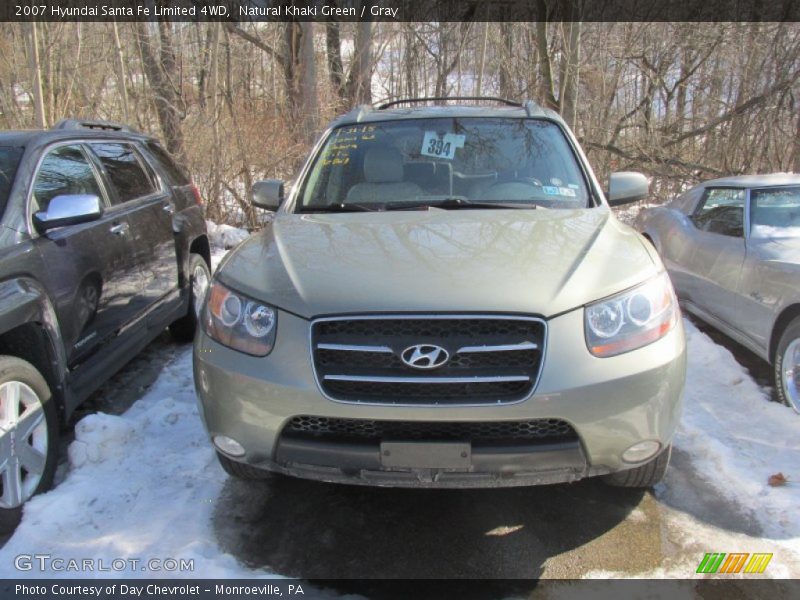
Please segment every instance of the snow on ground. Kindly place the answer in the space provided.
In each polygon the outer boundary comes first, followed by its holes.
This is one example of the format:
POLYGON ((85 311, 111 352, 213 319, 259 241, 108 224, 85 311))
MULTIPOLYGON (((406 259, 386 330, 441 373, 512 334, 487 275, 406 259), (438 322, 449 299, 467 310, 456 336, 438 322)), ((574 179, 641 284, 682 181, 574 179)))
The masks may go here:
POLYGON ((249 234, 246 230, 238 228, 225 224, 217 224, 212 221, 206 221, 207 229, 212 246, 222 249, 229 249, 234 247, 247 238, 249 234))
POLYGON ((762 526, 765 536, 778 538, 794 537, 795 547, 800 553, 800 470, 800 416, 787 407, 769 400, 768 394, 754 382, 745 369, 738 364, 728 350, 717 344, 691 324, 687 324, 689 351, 687 399, 679 433, 675 441, 677 447, 689 453, 699 474, 719 487, 719 494, 752 510, 752 517, 762 526), (768 483, 769 476, 781 472, 789 478, 789 485, 772 487, 768 483))
MULTIPOLYGON (((182 575, 211 578, 275 576, 265 571, 247 569, 219 547, 213 532, 213 509, 226 480, 200 422, 192 379, 191 349, 187 347, 164 369, 155 384, 121 417, 96 413, 83 418, 75 427, 75 440, 68 449, 70 468, 64 480, 54 489, 29 501, 20 528, 0 551, 0 577, 15 577, 13 556, 46 552, 55 557, 102 559, 107 565, 117 558, 165 558, 194 559, 195 572, 182 575)), ((649 577, 690 576, 703 552, 736 551, 776 553, 767 575, 774 577, 800 577, 800 417, 787 408, 768 401, 767 395, 730 353, 686 321, 690 357, 683 421, 675 441, 676 458, 688 457, 689 466, 674 466, 656 491, 670 535, 679 548, 660 570, 639 575, 649 577), (700 493, 717 495, 731 503, 748 526, 732 531, 708 518, 689 498, 700 493), (779 471, 790 479, 787 486, 769 487, 767 477, 779 471)), ((131 569, 130 562, 122 573, 105 573, 111 576, 178 576, 182 573, 146 572, 131 569)), ((214 243, 224 247, 231 238, 215 229, 214 243)), ((591 572, 588 577, 629 576, 623 573, 591 572)), ((80 576, 80 573, 48 572, 38 576, 80 576)), ((635 509, 629 518, 639 521, 648 517, 635 509)), ((215 264, 223 253, 216 250, 215 264)), ((245 232, 233 234, 244 240, 245 232)))
MULTIPOLYGON (((22 554, 48 553, 63 559, 102 558, 108 568, 115 559, 194 559, 195 573, 145 573, 133 571, 129 563, 124 571, 105 573, 110 576, 200 576, 209 578, 258 576, 262 574, 243 569, 233 557, 220 551, 214 539, 211 523, 213 507, 225 480, 200 422, 192 380, 191 352, 188 347, 178 359, 166 367, 154 386, 122 416, 114 416, 98 413, 85 417, 75 427, 75 440, 69 447, 70 473, 52 492, 33 498, 26 507, 22 524, 0 553, 0 578, 18 577, 12 557, 22 554)), ((45 573, 40 576, 67 576, 71 573, 45 573)))
MULTIPOLYGON (((662 502, 669 538, 683 548, 682 552, 670 558, 658 570, 632 575, 643 578, 666 578, 709 577, 695 574, 700 559, 707 552, 763 552, 775 554, 765 575, 776 578, 800 578, 800 456, 800 416, 787 407, 769 400, 769 392, 758 386, 744 367, 738 364, 729 350, 717 344, 689 322, 685 321, 688 346, 688 366, 684 409, 680 427, 674 441, 673 464, 664 482, 656 487, 656 497, 662 502), (691 472, 678 475, 674 456, 683 452, 691 460, 691 472), (735 506, 735 514, 719 517, 705 513, 715 504, 735 506), (787 485, 773 487, 768 484, 769 476, 780 472, 789 479, 787 485), (706 497, 712 493, 727 501, 722 503, 706 497), (730 527, 722 527, 716 520, 729 523, 730 527)), ((632 574, 591 571, 585 577, 628 577, 632 574)))

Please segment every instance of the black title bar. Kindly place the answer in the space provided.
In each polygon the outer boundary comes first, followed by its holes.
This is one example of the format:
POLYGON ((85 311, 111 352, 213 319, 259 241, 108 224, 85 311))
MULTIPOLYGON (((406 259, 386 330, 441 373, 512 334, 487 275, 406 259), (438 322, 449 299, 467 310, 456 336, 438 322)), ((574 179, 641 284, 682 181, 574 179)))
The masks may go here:
POLYGON ((632 21, 744 22, 761 21, 800 22, 800 3, 796 0, 610 0, 3 0, 0 4, 0 22, 48 22, 173 21, 285 22, 290 21, 376 21, 399 22, 433 21, 442 22, 480 21, 508 22, 541 21, 627 22, 632 21))

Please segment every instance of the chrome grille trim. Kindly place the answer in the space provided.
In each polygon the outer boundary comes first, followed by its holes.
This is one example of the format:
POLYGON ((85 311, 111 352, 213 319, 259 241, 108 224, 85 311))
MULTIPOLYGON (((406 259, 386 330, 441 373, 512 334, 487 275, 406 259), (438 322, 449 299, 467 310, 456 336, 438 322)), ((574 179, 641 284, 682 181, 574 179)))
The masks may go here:
MULTIPOLYGON (((388 314, 349 315, 322 317, 312 320, 309 329, 309 351, 315 383, 325 398, 335 403, 377 406, 445 408, 443 407, 480 407, 517 404, 527 401, 535 392, 542 374, 546 357, 548 328, 547 321, 539 317, 501 313, 487 314, 454 313, 450 314, 410 313, 386 313, 388 314), (316 363, 316 349, 325 350, 326 341, 315 348, 315 330, 322 323, 340 321, 368 321, 372 320, 392 321, 407 320, 470 320, 523 321, 537 324, 537 328, 531 330, 537 343, 527 340, 517 344, 501 344, 465 345, 451 348, 454 357, 502 356, 496 348, 500 346, 509 346, 508 352, 516 352, 519 360, 519 353, 535 353, 538 357, 522 382, 518 381, 493 383, 500 386, 524 386, 516 397, 490 400, 485 395, 479 400, 470 393, 464 395, 464 401, 451 397, 446 400, 429 401, 421 398, 414 401, 387 398, 379 400, 336 395, 342 392, 326 392, 325 381, 342 386, 348 382, 324 379, 326 368, 316 363)), ((356 343, 338 345, 371 348, 389 348, 389 346, 356 343)), ((365 358, 385 356, 389 354, 385 352, 364 352, 361 356, 365 358)), ((352 382, 348 385, 381 385, 383 383, 352 382)), ((421 385, 403 378, 402 383, 410 386, 421 385)), ((453 384, 469 386, 476 383, 471 378, 469 383, 453 384)), ((490 373, 476 375, 491 377, 491 369, 483 369, 490 373)), ((393 357, 397 357, 397 349, 390 349, 393 357)), ((337 375, 341 373, 331 373, 332 367, 326 375, 337 375)), ((478 381, 477 385, 494 385, 478 381)), ((431 383, 427 377, 423 383, 431 383)), ((374 376, 384 376, 383 372, 374 376)), ((348 356, 345 350, 341 355, 348 356)), ((394 375, 390 371, 386 376, 394 375)), ((504 375, 511 378, 515 375, 504 375)))
POLYGON ((323 375, 323 380, 340 381, 382 383, 446 384, 453 383, 489 383, 512 382, 529 382, 531 377, 525 376, 488 376, 458 377, 414 377, 414 376, 402 377, 344 375, 323 375))
POLYGON ((458 349, 457 353, 469 353, 492 352, 514 351, 523 350, 536 350, 539 348, 538 344, 530 342, 525 342, 518 344, 497 345, 491 346, 466 346, 458 349))
POLYGON ((388 347, 384 346, 353 345, 345 344, 336 344, 323 343, 317 344, 316 349, 327 350, 357 352, 369 352, 392 353, 392 349, 388 347))

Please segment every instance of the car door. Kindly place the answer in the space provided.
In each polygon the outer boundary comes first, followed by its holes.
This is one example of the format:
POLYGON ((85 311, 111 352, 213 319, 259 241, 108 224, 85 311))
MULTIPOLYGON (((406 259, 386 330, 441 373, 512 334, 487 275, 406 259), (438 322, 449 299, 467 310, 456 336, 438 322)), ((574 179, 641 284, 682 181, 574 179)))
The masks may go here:
MULTIPOLYGON (((140 293, 141 275, 134 261, 128 232, 129 225, 125 215, 106 211, 100 219, 86 223, 53 229, 39 235, 31 228, 36 249, 41 255, 48 273, 46 284, 54 301, 69 364, 74 366, 110 342, 135 313, 135 299, 140 293)), ((77 143, 68 143, 49 148, 39 163, 30 192, 29 215, 46 210, 50 201, 59 194, 91 194, 99 196, 108 208, 107 191, 84 146, 77 143)))
POLYGON ((740 286, 737 322, 741 324, 741 329, 754 343, 763 355, 768 355, 769 345, 774 323, 781 311, 786 307, 796 302, 800 268, 800 186, 780 186, 750 189, 748 198, 749 230, 746 241, 747 248, 740 286))
POLYGON ((686 229, 686 244, 680 259, 685 268, 690 300, 704 311, 736 328, 736 309, 739 284, 745 256, 744 222, 746 190, 739 188, 706 188, 694 212, 689 219, 694 226, 686 229))
POLYGON ((178 289, 178 267, 172 223, 174 207, 170 193, 140 154, 133 142, 104 141, 91 143, 90 147, 108 180, 112 189, 111 201, 115 210, 126 215, 131 227, 130 236, 135 261, 143 275, 143 285, 140 301, 142 311, 148 309, 170 293, 178 289))

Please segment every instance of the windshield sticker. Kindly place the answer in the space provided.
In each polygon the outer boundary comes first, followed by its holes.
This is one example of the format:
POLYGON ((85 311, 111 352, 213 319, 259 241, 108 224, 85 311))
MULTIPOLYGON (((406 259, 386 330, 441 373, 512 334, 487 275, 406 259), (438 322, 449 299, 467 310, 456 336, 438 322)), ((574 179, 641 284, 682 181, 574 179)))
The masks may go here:
POLYGON ((547 195, 551 195, 572 197, 576 197, 576 191, 568 187, 542 186, 543 192, 547 195))
POLYGON ((576 190, 580 189, 580 186, 576 184, 572 183, 571 183, 567 185, 570 188, 576 190))
POLYGON ((323 166, 339 166, 349 164, 353 152, 358 150, 360 142, 373 142, 376 138, 376 126, 372 125, 360 125, 336 129, 326 153, 322 161, 323 166))
POLYGON ((447 133, 440 137, 438 133, 434 131, 426 131, 423 138, 422 147, 420 153, 422 155, 451 160, 455 157, 455 152, 457 148, 463 148, 466 136, 457 134, 447 133))

